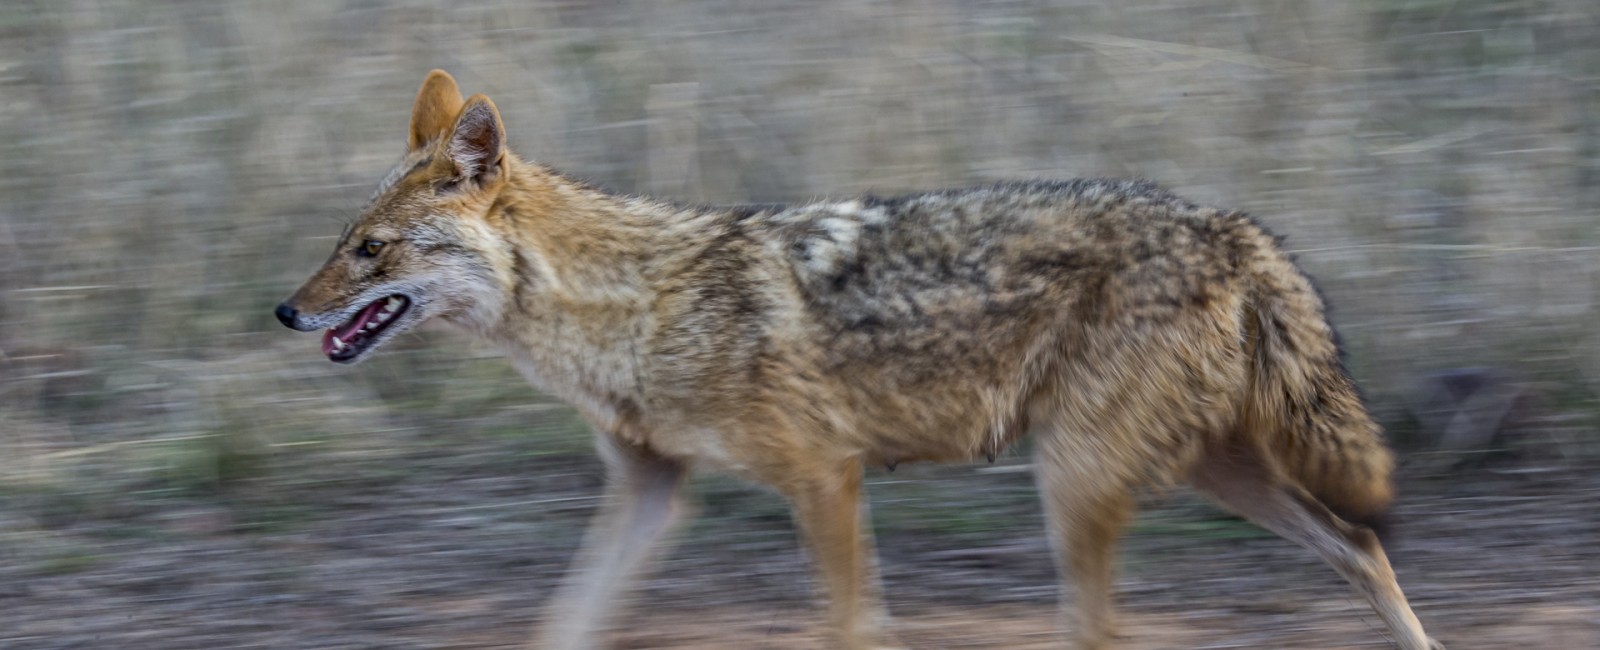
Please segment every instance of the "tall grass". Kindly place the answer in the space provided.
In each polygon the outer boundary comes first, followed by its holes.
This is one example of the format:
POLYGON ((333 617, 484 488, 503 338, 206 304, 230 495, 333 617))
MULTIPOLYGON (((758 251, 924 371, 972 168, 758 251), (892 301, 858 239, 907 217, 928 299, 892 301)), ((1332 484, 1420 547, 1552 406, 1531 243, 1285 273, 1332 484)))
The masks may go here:
POLYGON ((214 486, 277 461, 401 450, 446 435, 471 436, 528 427, 538 445, 571 449, 582 430, 536 397, 489 353, 456 334, 423 332, 356 371, 330 366, 309 339, 278 328, 269 311, 316 265, 400 149, 412 95, 426 70, 441 66, 500 104, 515 150, 623 192, 659 192, 698 202, 789 201, 866 191, 892 192, 1002 178, 1128 175, 1152 178, 1198 200, 1249 209, 1287 239, 1329 295, 1357 372, 1379 407, 1393 412, 1415 374, 1440 367, 1494 364, 1546 383, 1562 408, 1592 411, 1600 375, 1595 306, 1600 239, 1600 15, 1589 0, 1186 1, 1161 3, 1010 2, 539 3, 483 0, 437 10, 398 0, 197 3, 178 0, 33 0, 0 5, 0 475, 12 483, 81 479, 85 469, 179 486, 214 486))

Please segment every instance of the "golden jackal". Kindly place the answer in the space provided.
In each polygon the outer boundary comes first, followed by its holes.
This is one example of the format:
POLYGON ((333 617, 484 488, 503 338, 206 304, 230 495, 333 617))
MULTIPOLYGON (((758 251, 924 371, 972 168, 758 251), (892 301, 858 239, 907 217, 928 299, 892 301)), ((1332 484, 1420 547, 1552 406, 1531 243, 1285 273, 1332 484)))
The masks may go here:
POLYGON ((682 512, 677 493, 689 464, 706 465, 770 485, 788 498, 814 559, 841 646, 857 649, 889 645, 860 499, 863 465, 987 457, 1030 433, 1059 568, 1073 588, 1076 648, 1107 648, 1113 636, 1111 596, 1114 540, 1132 510, 1131 491, 1149 481, 1185 480, 1243 516, 1318 553, 1367 597, 1405 650, 1436 649, 1409 608, 1375 535, 1366 526, 1390 504, 1392 458, 1342 366, 1319 296, 1272 238, 1242 213, 1194 205, 1147 183, 1103 180, 995 184, 960 190, 782 206, 702 207, 610 194, 509 153, 497 108, 482 94, 463 100, 452 77, 435 70, 424 81, 413 108, 408 151, 320 270, 276 311, 282 323, 302 331, 324 330, 322 352, 338 363, 358 362, 401 332, 436 316, 500 345, 533 384, 568 401, 592 423, 610 471, 607 499, 539 634, 538 648, 591 648, 600 644, 607 613, 656 540, 682 512))

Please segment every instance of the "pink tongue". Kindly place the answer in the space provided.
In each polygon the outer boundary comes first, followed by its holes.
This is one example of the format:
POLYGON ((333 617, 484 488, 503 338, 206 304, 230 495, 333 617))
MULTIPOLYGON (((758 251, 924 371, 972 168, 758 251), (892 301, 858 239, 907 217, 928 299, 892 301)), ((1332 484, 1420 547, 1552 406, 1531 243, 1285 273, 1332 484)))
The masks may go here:
POLYGON ((332 340, 336 335, 340 340, 347 343, 357 336, 365 325, 376 316, 386 303, 387 299, 381 299, 369 305, 360 312, 348 322, 335 328, 325 331, 322 343, 323 353, 332 355, 336 350, 332 340))

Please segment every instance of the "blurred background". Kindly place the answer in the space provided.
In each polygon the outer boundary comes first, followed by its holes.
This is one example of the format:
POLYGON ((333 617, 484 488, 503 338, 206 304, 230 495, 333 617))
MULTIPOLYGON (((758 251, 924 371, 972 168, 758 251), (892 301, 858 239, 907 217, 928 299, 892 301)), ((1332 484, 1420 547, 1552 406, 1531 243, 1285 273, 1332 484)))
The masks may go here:
MULTIPOLYGON (((576 543, 601 481, 585 427, 564 407, 532 392, 493 352, 447 330, 412 334, 357 369, 326 363, 314 338, 282 329, 269 312, 315 268, 402 148, 411 100, 425 72, 439 66, 499 104, 513 150, 614 190, 706 202, 783 202, 1031 177, 1143 176, 1198 201, 1248 210, 1280 234, 1328 295, 1354 371, 1404 459, 1393 562, 1425 625, 1452 648, 1600 648, 1600 433, 1600 309, 1600 8, 1591 0, 1186 0, 1171 2, 779 2, 465 1, 199 2, 180 0, 9 0, 0 6, 0 648, 481 648, 519 644, 576 543)), ((1024 449, 994 463, 868 473, 889 601, 912 647, 1057 648, 1056 588, 1024 449)), ((1152 495, 1126 539, 1119 585, 1129 648, 1387 648, 1376 617, 1316 558, 1177 491, 1152 495)), ((694 482, 704 511, 645 584, 617 642, 623 647, 826 648, 805 564, 781 500, 760 489, 712 476, 694 482)))

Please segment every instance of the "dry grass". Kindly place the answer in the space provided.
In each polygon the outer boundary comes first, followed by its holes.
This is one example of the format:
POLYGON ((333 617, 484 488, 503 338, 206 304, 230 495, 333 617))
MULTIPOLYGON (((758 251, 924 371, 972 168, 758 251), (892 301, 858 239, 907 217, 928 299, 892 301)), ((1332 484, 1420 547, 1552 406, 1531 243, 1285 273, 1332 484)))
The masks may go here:
POLYGON ((280 329, 269 311, 314 266, 400 148, 410 98, 426 69, 442 66, 500 103, 518 151, 614 188, 712 202, 803 200, 822 195, 924 188, 1008 177, 1144 175, 1199 200, 1247 208, 1284 235, 1331 297, 1356 370, 1381 409, 1392 416, 1415 373, 1476 364, 1513 368, 1546 386, 1559 410, 1591 412, 1600 382, 1600 345, 1594 328, 1600 216, 1600 22, 1590 0, 1372 0, 1360 3, 1195 0, 1165 3, 944 2, 708 3, 467 2, 446 11, 411 2, 32 1, 0 6, 0 415, 0 475, 9 484, 165 479, 163 485, 210 486, 259 467, 391 452, 442 435, 487 435, 532 423, 542 444, 571 449, 581 429, 538 403, 499 363, 455 334, 427 333, 354 372, 329 366, 308 339, 280 329))

